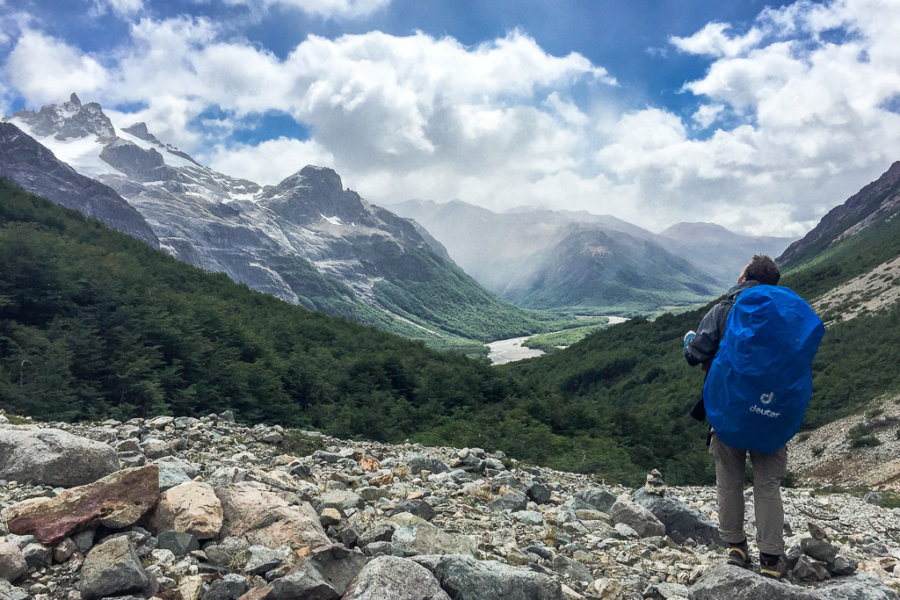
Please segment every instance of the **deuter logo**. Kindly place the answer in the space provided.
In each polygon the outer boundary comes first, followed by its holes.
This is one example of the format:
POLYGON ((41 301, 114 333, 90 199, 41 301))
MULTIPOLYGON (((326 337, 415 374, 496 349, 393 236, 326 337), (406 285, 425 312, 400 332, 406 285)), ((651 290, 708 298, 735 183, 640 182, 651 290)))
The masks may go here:
POLYGON ((773 391, 768 393, 763 393, 760 397, 760 402, 764 405, 768 405, 774 400, 775 394, 773 391))
POLYGON ((754 405, 749 408, 749 412, 750 411, 763 416, 774 419, 778 418, 780 416, 780 412, 776 412, 766 408, 762 408, 756 405, 754 405))

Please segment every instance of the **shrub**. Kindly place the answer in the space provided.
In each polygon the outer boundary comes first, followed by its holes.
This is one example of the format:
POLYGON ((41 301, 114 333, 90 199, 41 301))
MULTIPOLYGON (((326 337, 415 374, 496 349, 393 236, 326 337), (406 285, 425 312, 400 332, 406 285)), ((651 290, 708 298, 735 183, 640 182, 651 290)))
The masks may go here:
POLYGON ((283 440, 279 445, 280 452, 296 456, 307 456, 313 454, 315 451, 323 449, 324 445, 320 439, 305 434, 298 430, 287 430, 284 435, 283 440))
POLYGON ((31 417, 25 417, 13 414, 5 414, 6 417, 11 425, 22 425, 31 424, 32 422, 31 417))
POLYGON ((896 492, 886 491, 882 500, 879 504, 882 508, 888 509, 895 508, 900 508, 900 494, 894 493, 896 492))

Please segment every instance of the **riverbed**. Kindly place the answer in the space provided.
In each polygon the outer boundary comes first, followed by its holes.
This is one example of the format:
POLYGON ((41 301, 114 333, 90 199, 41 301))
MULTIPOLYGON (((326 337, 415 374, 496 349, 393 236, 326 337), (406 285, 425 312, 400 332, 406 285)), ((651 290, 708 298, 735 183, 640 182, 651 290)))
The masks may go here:
MULTIPOLYGON (((487 344, 489 351, 488 357, 493 365, 497 365, 535 357, 543 355, 545 351, 529 348, 523 345, 531 336, 524 336, 504 340, 500 340, 487 344)), ((615 316, 608 317, 610 325, 621 323, 627 320, 627 318, 615 316)))

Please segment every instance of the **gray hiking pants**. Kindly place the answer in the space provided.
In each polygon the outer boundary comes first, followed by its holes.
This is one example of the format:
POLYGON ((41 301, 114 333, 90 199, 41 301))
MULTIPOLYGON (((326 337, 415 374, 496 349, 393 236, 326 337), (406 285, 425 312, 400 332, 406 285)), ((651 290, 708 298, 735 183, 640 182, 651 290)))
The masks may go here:
MULTIPOLYGON (((786 473, 787 457, 786 446, 775 452, 768 454, 753 451, 749 452, 753 469, 753 492, 755 516, 757 531, 757 544, 759 551, 768 554, 779 555, 784 553, 783 527, 784 517, 781 495, 781 482, 786 473)), ((714 432, 709 447, 715 463, 718 501, 719 535, 725 543, 739 543, 745 539, 744 526, 744 479, 747 450, 731 448, 720 441, 714 432)))

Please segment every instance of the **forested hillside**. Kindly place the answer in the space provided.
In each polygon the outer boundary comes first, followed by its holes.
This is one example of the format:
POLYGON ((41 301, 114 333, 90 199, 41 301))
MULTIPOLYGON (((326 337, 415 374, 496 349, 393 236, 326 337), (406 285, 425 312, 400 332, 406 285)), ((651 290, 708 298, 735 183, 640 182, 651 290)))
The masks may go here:
MULTIPOLYGON (((626 452, 633 463, 645 469, 657 467, 674 481, 696 481, 699 475, 713 481, 704 443, 706 429, 686 414, 699 396, 703 380, 702 370, 687 366, 680 348, 684 332, 697 326, 706 309, 678 315, 665 315, 653 321, 633 320, 594 334, 563 352, 502 367, 507 373, 524 379, 527 387, 544 387, 550 392, 564 394, 562 405, 554 411, 539 415, 536 405, 531 413, 551 425, 553 431, 567 435, 612 436, 626 452)), ((891 310, 836 324, 827 331, 813 366, 815 392, 803 427, 811 428, 851 413, 884 392, 900 390, 900 371, 896 366, 897 349, 900 345, 900 305, 891 310)))
POLYGON ((45 419, 123 418, 164 413, 195 415, 232 408, 243 421, 269 421, 379 439, 397 439, 417 432, 458 407, 498 403, 516 390, 512 383, 485 364, 454 353, 437 353, 420 344, 351 322, 304 310, 237 284, 224 275, 209 274, 171 258, 79 214, 57 206, 0 180, 0 398, 6 410, 45 419))

